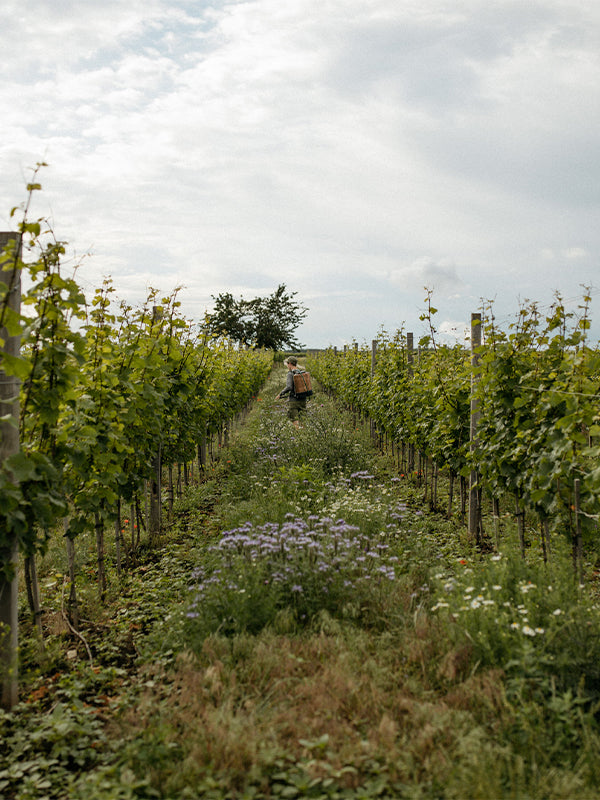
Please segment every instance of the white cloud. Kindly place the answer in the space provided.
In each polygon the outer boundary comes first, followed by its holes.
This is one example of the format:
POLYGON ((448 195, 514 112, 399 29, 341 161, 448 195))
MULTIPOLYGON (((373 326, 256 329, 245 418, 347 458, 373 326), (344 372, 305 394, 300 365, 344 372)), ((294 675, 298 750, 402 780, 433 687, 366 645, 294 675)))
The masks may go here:
POLYGON ((564 251, 564 257, 569 261, 582 259, 588 256, 586 249, 582 247, 570 247, 564 251))
POLYGON ((436 261, 430 257, 426 256, 417 259, 405 268, 398 268, 392 271, 390 278, 394 283, 417 289, 427 289, 443 295, 452 295, 457 298, 456 291, 465 285, 458 273, 455 265, 450 261, 436 261))
POLYGON ((467 318, 483 297, 498 296, 498 302, 514 309, 518 295, 547 299, 556 287, 571 296, 595 277, 600 246, 597 218, 600 197, 599 122, 596 80, 600 57, 600 5, 562 0, 484 4, 477 0, 331 0, 318 6, 308 0, 220 0, 208 6, 187 0, 78 1, 8 0, 6 26, 0 34, 7 77, 0 87, 0 165, 4 179, 0 194, 0 225, 8 225, 8 210, 22 199, 27 167, 44 158, 52 165, 41 177, 45 190, 35 203, 36 213, 50 213, 59 236, 80 252, 93 251, 82 272, 89 283, 109 272, 128 299, 142 298, 147 282, 159 279, 166 290, 183 281, 193 309, 230 286, 245 295, 272 290, 280 281, 311 296, 310 334, 323 339, 372 337, 380 326, 418 318, 424 286, 432 287, 446 320, 467 318), (342 283, 344 302, 335 299, 342 283))

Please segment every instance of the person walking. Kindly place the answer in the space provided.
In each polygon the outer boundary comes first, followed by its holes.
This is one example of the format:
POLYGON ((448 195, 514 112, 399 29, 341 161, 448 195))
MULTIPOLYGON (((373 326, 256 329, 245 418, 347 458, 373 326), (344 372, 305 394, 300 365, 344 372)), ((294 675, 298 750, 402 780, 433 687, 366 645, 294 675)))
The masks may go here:
POLYGON ((303 367, 299 366, 296 357, 290 356, 283 362, 287 369, 286 384, 285 388, 281 390, 275 399, 280 399, 286 396, 288 397, 288 405, 287 416, 291 420, 295 427, 300 427, 300 417, 306 413, 307 397, 299 397, 295 394, 293 373, 299 374, 306 371, 303 367))

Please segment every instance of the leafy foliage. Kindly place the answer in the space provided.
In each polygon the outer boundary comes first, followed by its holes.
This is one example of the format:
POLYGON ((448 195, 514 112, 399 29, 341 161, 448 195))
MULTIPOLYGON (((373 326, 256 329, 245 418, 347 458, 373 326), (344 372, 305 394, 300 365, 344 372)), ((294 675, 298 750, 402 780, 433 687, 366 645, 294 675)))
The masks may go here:
POLYGON ((275 351, 286 349, 300 349, 301 346, 294 337, 295 330, 307 314, 307 309, 295 300, 296 292, 287 293, 285 284, 280 284, 272 294, 263 298, 259 297, 248 301, 241 298, 237 300, 229 293, 223 293, 213 298, 215 302, 214 312, 207 317, 208 328, 214 333, 228 338, 243 345, 275 351))
MULTIPOLYGON (((62 660, 61 672, 41 674, 14 713, 0 716, 0 729, 8 746, 0 754, 1 791, 14 798, 180 798, 325 797, 333 799, 383 797, 506 798, 518 796, 556 800, 593 796, 600 776, 597 755, 600 738, 594 703, 598 689, 598 612, 593 596, 573 583, 566 548, 555 550, 551 566, 508 551, 500 557, 465 552, 457 525, 409 505, 410 485, 389 475, 388 466, 354 430, 351 416, 324 398, 334 423, 361 442, 362 468, 351 472, 349 463, 332 476, 319 467, 319 437, 303 439, 304 464, 288 448, 293 429, 274 402, 259 402, 212 476, 175 504, 180 517, 163 546, 128 576, 105 625, 84 631, 94 654, 95 668, 62 660), (277 494, 266 485, 274 484, 295 516, 279 524, 266 525, 277 494), (247 524, 224 536, 214 533, 247 499, 250 486, 252 503, 245 506, 247 524), (205 588, 196 618, 185 617, 199 580, 205 588), (218 499, 215 519, 201 521, 200 508, 218 499), (392 567, 395 575, 377 580, 381 566, 392 567), (277 591, 272 591, 278 572, 283 576, 277 591)), ((74 647, 66 633, 64 647, 74 647)))
MULTIPOLYGON (((43 219, 32 223, 27 218, 28 204, 18 228, 32 256, 26 263, 17 251, 7 250, 1 263, 12 275, 15 268, 29 275, 31 285, 22 299, 22 314, 16 314, 7 307, 8 283, 0 284, 3 320, 9 331, 22 337, 21 355, 11 360, 4 355, 0 365, 6 374, 21 377, 20 451, 0 467, 0 550, 4 552, 15 536, 22 551, 29 555, 45 548, 48 532, 59 518, 69 515, 68 535, 73 538, 100 519, 112 524, 118 512, 118 500, 132 502, 144 483, 155 474, 158 453, 165 466, 191 459, 203 437, 219 428, 245 406, 265 378, 273 358, 262 351, 235 351, 224 344, 216 344, 179 314, 177 291, 163 298, 152 288, 144 306, 136 310, 122 303, 115 312, 110 280, 95 292, 90 307, 74 278, 64 278, 60 262, 66 248, 43 228, 43 219)), ((7 556, 0 565, 9 574, 12 566, 7 556)), ((32 182, 31 192, 41 187, 32 182)))
POLYGON ((567 311, 559 296, 544 317, 535 304, 522 308, 506 332, 497 327, 491 307, 486 308, 484 318, 484 342, 478 351, 479 367, 472 368, 470 351, 460 344, 452 346, 438 344, 432 318, 436 311, 430 304, 422 318, 429 322, 430 334, 422 339, 420 352, 409 351, 403 330, 390 337, 384 333, 378 337, 375 368, 371 375, 371 355, 365 347, 338 353, 330 349, 313 357, 308 366, 315 377, 351 408, 373 420, 379 430, 449 470, 450 474, 466 476, 473 470, 479 475, 479 485, 495 498, 512 494, 522 510, 535 513, 541 521, 553 520, 554 528, 573 532, 575 503, 575 480, 580 480, 580 525, 591 535, 600 511, 600 472, 597 468, 599 425, 600 353, 587 343, 590 295, 585 293, 578 315, 567 311), (479 412, 476 443, 469 445, 471 400, 479 412))

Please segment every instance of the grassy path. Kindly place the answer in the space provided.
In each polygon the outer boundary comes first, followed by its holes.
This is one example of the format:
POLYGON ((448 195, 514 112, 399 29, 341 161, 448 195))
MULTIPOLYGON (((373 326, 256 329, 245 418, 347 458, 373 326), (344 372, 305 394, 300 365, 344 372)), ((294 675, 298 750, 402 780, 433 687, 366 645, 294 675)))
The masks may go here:
POLYGON ((462 529, 456 523, 422 511, 417 490, 397 476, 390 461, 374 452, 368 436, 326 398, 314 398, 304 427, 299 432, 286 420, 284 404, 272 400, 284 381, 276 374, 265 388, 246 425, 236 432, 211 475, 176 504, 176 520, 160 552, 137 570, 86 632, 93 655, 93 668, 80 656, 71 664, 64 653, 75 646, 64 634, 51 638, 42 675, 29 674, 30 693, 14 715, 0 716, 0 733, 9 747, 0 758, 0 796, 11 798, 241 798, 499 798, 596 798, 600 784, 599 737, 595 712, 600 695, 600 626, 594 601, 572 584, 567 556, 558 549, 550 565, 521 561, 507 541, 499 554, 478 558, 467 550, 462 529))

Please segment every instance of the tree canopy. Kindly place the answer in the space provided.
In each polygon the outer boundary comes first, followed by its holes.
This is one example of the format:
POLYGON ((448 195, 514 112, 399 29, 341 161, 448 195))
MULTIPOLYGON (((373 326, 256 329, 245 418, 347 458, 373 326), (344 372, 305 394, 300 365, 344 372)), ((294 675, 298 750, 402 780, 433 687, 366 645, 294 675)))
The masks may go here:
POLYGON ((262 348, 276 351, 284 349, 301 349, 302 345, 295 339, 295 331, 308 312, 306 308, 295 300, 296 292, 287 292, 285 284, 280 284, 272 294, 265 297, 258 297, 251 300, 236 299, 228 292, 211 296, 215 302, 214 311, 208 315, 208 326, 210 331, 216 334, 225 336, 238 343, 256 348, 262 348))

